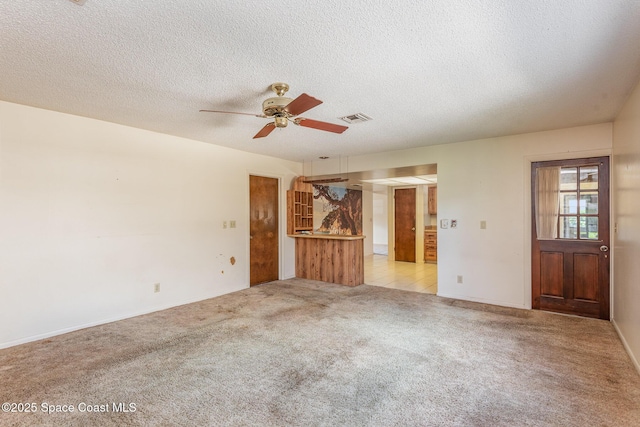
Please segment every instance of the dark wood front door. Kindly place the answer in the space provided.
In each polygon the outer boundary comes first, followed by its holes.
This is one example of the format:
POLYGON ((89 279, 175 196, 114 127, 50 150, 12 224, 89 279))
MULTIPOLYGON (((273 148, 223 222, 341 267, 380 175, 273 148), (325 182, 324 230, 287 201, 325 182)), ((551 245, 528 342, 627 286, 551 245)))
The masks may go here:
POLYGON ((278 179, 250 175, 250 286, 279 279, 279 260, 278 256, 279 250, 278 223, 278 179))
POLYGON ((609 157, 601 157, 558 161, 532 163, 532 308, 609 320, 610 315, 609 274, 610 268, 609 241, 609 157), (556 239, 538 240, 536 228, 535 183, 537 169, 550 166, 560 166, 560 201, 556 239))
POLYGON ((416 188, 410 188, 408 189, 396 189, 394 198, 395 212, 395 261, 416 262, 416 257, 416 188))

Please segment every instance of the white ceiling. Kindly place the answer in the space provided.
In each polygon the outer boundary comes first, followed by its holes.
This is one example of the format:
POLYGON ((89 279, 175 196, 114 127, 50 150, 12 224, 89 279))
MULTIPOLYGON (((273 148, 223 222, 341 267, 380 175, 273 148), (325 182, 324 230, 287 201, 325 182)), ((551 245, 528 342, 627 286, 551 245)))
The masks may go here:
POLYGON ((323 156, 344 156, 611 121, 640 76, 640 0, 539 0, 531 1, 405 0, 401 2, 361 0, 290 0, 285 2, 209 0, 88 0, 81 7, 68 0, 0 1, 0 99, 161 132, 253 152, 299 161, 323 156), (262 101, 271 95, 269 85, 282 80, 292 87, 287 95, 294 98, 304 92, 325 102, 302 116, 344 125, 338 117, 362 112, 374 120, 354 125, 341 135, 291 125, 262 139, 251 139, 267 120, 250 116, 198 113, 199 109, 217 109, 260 114, 262 101))
POLYGON ((406 176, 389 178, 385 178, 362 180, 362 182, 384 186, 416 185, 429 185, 437 183, 437 174, 432 174, 430 175, 406 176))

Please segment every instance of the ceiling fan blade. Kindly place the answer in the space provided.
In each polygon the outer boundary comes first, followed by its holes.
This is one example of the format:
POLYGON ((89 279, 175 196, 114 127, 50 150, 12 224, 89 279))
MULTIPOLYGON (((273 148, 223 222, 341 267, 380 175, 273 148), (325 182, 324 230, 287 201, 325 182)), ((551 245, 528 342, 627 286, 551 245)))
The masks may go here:
POLYGON ((323 102, 304 93, 289 103, 284 109, 287 112, 293 116, 298 115, 322 103, 323 102))
POLYGON ((315 129, 337 133, 341 134, 349 128, 346 126, 338 125, 326 122, 303 118, 298 118, 293 122, 301 126, 307 127, 315 129))
POLYGON ((204 110, 199 110, 199 112, 210 112, 217 113, 232 114, 247 115, 262 118, 266 118, 266 116, 261 114, 246 113, 238 112, 221 111, 217 110, 208 110, 202 109, 204 110))
POLYGON ((270 122, 261 129, 253 138, 254 139, 268 136, 275 128, 275 123, 271 122, 270 122))

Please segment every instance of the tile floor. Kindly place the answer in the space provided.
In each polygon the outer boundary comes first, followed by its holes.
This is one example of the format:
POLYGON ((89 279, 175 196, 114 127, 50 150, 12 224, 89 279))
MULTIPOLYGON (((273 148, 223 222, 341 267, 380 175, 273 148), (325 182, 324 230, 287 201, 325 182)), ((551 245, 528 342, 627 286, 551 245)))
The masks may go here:
POLYGON ((437 264, 429 264, 422 262, 413 263, 389 261, 387 255, 375 254, 364 257, 365 284, 425 293, 437 294, 437 264))

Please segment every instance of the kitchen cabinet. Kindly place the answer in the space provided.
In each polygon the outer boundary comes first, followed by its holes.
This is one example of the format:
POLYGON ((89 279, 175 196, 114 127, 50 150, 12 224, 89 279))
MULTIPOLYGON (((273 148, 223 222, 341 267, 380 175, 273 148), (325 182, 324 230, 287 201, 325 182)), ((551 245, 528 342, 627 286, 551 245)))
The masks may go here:
POLYGON ((429 187, 428 188, 428 214, 432 215, 436 215, 437 213, 437 186, 431 186, 429 187))
POLYGON ((424 238, 424 243, 425 247, 424 254, 424 258, 425 262, 429 262, 433 263, 437 262, 437 231, 430 229, 425 229, 424 238))

